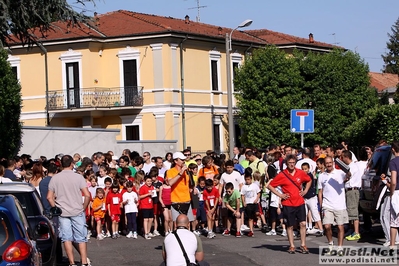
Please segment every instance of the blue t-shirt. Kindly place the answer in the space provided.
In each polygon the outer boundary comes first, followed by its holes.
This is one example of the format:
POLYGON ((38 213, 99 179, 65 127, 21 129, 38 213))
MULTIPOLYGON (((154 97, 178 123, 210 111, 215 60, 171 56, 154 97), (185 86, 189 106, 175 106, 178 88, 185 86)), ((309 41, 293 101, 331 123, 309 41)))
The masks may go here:
POLYGON ((13 181, 17 181, 17 177, 16 176, 11 170, 7 169, 6 168, 3 176, 4 177, 11 179, 13 181))
POLYGON ((44 208, 46 212, 49 212, 51 207, 48 200, 47 199, 47 194, 49 189, 48 189, 51 178, 50 176, 47 176, 43 178, 39 184, 39 189, 41 197, 41 201, 44 208))
POLYGON ((399 179, 399 157, 396 157, 390 161, 389 164, 389 168, 391 172, 394 171, 397 173, 397 181, 395 190, 399 190, 399 181, 398 183, 399 179))

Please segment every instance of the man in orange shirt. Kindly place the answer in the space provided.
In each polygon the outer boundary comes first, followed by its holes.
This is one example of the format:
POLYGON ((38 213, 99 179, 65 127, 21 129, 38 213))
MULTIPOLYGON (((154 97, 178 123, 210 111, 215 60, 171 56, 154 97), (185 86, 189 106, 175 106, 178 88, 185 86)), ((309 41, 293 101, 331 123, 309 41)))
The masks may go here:
POLYGON ((172 219, 175 221, 178 215, 183 214, 187 215, 190 221, 194 220, 192 209, 190 203, 191 199, 190 192, 190 187, 194 187, 194 181, 190 179, 189 175, 186 173, 187 167, 185 163, 186 157, 180 152, 175 152, 173 155, 173 163, 171 168, 167 171, 166 175, 166 179, 168 183, 171 187, 171 201, 172 219))

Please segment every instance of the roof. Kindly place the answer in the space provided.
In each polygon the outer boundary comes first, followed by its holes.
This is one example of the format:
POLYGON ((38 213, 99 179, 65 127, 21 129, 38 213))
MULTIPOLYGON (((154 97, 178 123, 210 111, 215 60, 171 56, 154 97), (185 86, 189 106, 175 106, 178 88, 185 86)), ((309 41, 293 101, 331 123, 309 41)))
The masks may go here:
POLYGON ((399 81, 399 77, 397 74, 383 73, 371 72, 369 73, 370 79, 370 81, 371 85, 369 86, 376 88, 379 92, 382 91, 394 88, 395 88, 396 91, 396 86, 398 85, 399 81))
MULTIPOLYGON (((74 24, 66 22, 58 22, 52 23, 52 29, 43 36, 36 31, 34 31, 41 41, 49 41, 68 40, 86 38, 112 38, 129 37, 167 33, 178 33, 186 35, 193 35, 201 37, 225 40, 226 33, 230 34, 233 29, 199 22, 191 21, 188 16, 184 19, 147 14, 123 10, 119 10, 99 15, 95 15, 91 22, 87 23, 74 24)), ((308 38, 303 38, 264 29, 244 31, 235 30, 232 36, 232 40, 245 42, 259 45, 272 44, 278 45, 285 44, 304 44, 317 47, 322 47, 330 49, 334 47, 333 45, 320 42, 310 42, 308 38)), ((14 39, 15 43, 19 42, 14 39)))
POLYGON ((35 189, 32 185, 28 183, 16 182, 9 182, 11 183, 6 183, 0 184, 0 193, 8 192, 12 193, 23 192, 30 192, 35 191, 35 189))

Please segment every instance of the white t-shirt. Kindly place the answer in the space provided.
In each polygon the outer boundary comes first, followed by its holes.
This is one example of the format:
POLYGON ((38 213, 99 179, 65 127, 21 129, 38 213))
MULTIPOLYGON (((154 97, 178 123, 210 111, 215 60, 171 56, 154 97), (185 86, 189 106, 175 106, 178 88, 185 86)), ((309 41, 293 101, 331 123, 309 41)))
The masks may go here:
POLYGON ((129 213, 138 212, 137 203, 136 205, 135 200, 138 201, 138 196, 136 192, 132 191, 133 192, 125 192, 122 196, 123 202, 128 201, 127 204, 124 205, 125 211, 125 213, 129 213))
POLYGON ((297 162, 295 167, 299 169, 303 169, 301 167, 304 162, 305 164, 305 162, 309 164, 310 169, 309 169, 312 174, 313 174, 317 166, 316 167, 316 162, 309 158, 304 158, 302 159, 297 162))
POLYGON ((359 168, 360 164, 359 164, 356 162, 352 161, 349 165, 351 176, 349 180, 349 181, 346 182, 345 187, 346 188, 360 188, 361 186, 361 179, 364 171, 364 169, 362 173, 359 168))
POLYGON ((167 161, 164 161, 163 164, 166 170, 169 170, 171 167, 171 162, 167 161))
MULTIPOLYGON (((278 208, 280 204, 280 199, 276 194, 272 193, 269 194, 271 194, 270 205, 272 207, 278 208)), ((280 193, 282 193, 282 190, 280 186, 279 186, 275 188, 277 189, 276 190, 280 193)))
POLYGON ((90 186, 89 185, 88 189, 91 195, 92 199, 94 199, 96 195, 96 189, 100 187, 98 186, 94 186, 96 187, 90 186))
POLYGON ((104 184, 105 179, 109 177, 107 174, 105 177, 98 176, 97 179, 97 185, 101 188, 105 188, 105 182, 104 184))
MULTIPOLYGON (((165 238, 163 247, 166 253, 166 265, 181 266, 186 266, 187 264, 182 251, 178 242, 174 234, 170 233, 165 238)), ((177 229, 177 234, 178 234, 184 248, 191 263, 195 263, 195 254, 197 250, 199 244, 201 240, 195 234, 188 230, 184 229, 177 229)))
MULTIPOLYGON (((220 180, 220 184, 222 184, 224 188, 226 186, 224 185, 231 182, 234 186, 234 189, 240 191, 239 184, 244 184, 244 180, 240 173, 236 171, 234 171, 230 174, 226 173, 228 172, 223 173, 220 180)), ((223 197, 225 193, 226 192, 224 192, 223 197)))
POLYGON ((242 187, 241 191, 241 195, 244 195, 246 205, 247 204, 253 204, 257 197, 257 195, 260 191, 259 186, 256 184, 252 183, 249 185, 244 184, 242 187))
POLYGON ((150 164, 145 163, 143 164, 143 168, 140 170, 143 170, 146 175, 149 171, 150 171, 153 166, 154 166, 156 165, 152 162, 148 163, 150 164))
POLYGON ((341 170, 335 169, 330 173, 324 172, 319 175, 318 182, 318 188, 322 190, 323 199, 322 206, 323 209, 327 208, 333 210, 346 210, 345 188, 345 184, 344 182, 346 174, 341 170))

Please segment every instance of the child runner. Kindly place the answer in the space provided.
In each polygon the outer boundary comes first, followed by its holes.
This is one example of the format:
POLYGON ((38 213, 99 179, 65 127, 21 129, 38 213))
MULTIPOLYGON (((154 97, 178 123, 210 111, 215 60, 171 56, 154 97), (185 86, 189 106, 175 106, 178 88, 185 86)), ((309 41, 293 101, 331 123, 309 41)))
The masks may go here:
MULTIPOLYGON (((108 206, 106 203, 105 225, 104 236, 107 237, 111 237, 110 229, 112 229, 112 222, 108 212, 108 206)), ((105 189, 104 187, 104 193, 105 193, 104 197, 107 198, 108 194, 111 190, 112 183, 112 179, 109 177, 104 180, 105 189)))
POLYGON ((97 184, 97 179, 93 171, 93 175, 89 177, 90 185, 88 188, 89 191, 92 197, 93 200, 96 196, 97 192, 97 188, 99 188, 97 184))
POLYGON ((100 188, 96 188, 96 195, 92 203, 92 207, 95 224, 95 226, 97 234, 97 240, 103 240, 105 236, 101 233, 101 228, 104 223, 104 221, 106 210, 105 194, 104 189, 100 188))
MULTIPOLYGON (((271 196, 269 212, 271 225, 271 231, 267 232, 266 235, 273 236, 277 235, 276 230, 276 225, 277 221, 280 221, 283 229, 281 236, 287 236, 285 225, 282 220, 283 216, 282 214, 282 210, 280 210, 284 207, 281 205, 281 200, 276 194, 272 193, 271 192, 271 196)), ((281 193, 282 193, 281 186, 280 188, 279 186, 275 188, 281 193)))
POLYGON ((215 219, 217 213, 219 200, 220 197, 218 189, 214 186, 214 182, 210 179, 209 179, 205 181, 205 184, 206 188, 203 193, 203 199, 205 203, 206 213, 207 217, 208 233, 207 237, 209 238, 213 238, 216 236, 213 232, 213 230, 215 219))
POLYGON ((150 232, 154 216, 153 207, 152 196, 155 189, 152 185, 152 178, 146 174, 145 179, 145 183, 144 185, 140 187, 139 194, 140 204, 141 208, 142 216, 144 220, 143 222, 144 232, 144 238, 148 240, 153 236, 150 232))
POLYGON ((110 176, 108 176, 108 167, 105 165, 101 165, 99 168, 99 174, 97 179, 97 183, 99 187, 104 188, 105 186, 105 179, 110 176))
MULTIPOLYGON (((202 232, 202 229, 204 229, 205 223, 207 220, 204 203, 203 194, 203 193, 205 189, 205 180, 206 180, 204 176, 202 176, 198 178, 198 183, 197 187, 196 187, 198 191, 199 203, 197 210, 196 216, 197 220, 199 223, 199 232, 202 232)), ((213 184, 213 179, 212 182, 213 184)))
MULTIPOLYGON (((223 202, 223 201, 220 194, 218 193, 219 197, 217 206, 216 210, 215 219, 215 233, 219 233, 223 231, 223 228, 222 231, 219 227, 219 220, 221 219, 220 215, 223 202)), ((221 176, 222 175, 218 174, 214 176, 214 181, 213 179, 214 186, 218 191, 219 192, 219 185, 221 176)))
POLYGON ((106 202, 107 202, 108 209, 108 213, 111 219, 112 223, 112 239, 115 239, 119 237, 118 229, 121 213, 122 194, 118 191, 120 190, 119 183, 115 180, 112 184, 111 191, 108 193, 106 202))
POLYGON ((245 184, 242 188, 241 191, 241 195, 242 203, 245 209, 246 216, 248 217, 249 221, 248 220, 250 231, 248 234, 249 237, 253 237, 253 229, 254 225, 253 222, 255 218, 259 215, 259 209, 258 205, 260 197, 260 190, 258 185, 254 183, 252 183, 252 177, 250 176, 245 176, 245 184))
POLYGON ((159 220, 161 213, 161 206, 159 202, 159 194, 160 188, 162 185, 162 181, 161 183, 158 179, 158 171, 157 167, 152 167, 148 175, 151 177, 152 181, 152 185, 154 188, 155 192, 153 192, 152 199, 153 203, 154 219, 154 226, 153 235, 156 236, 160 236, 160 234, 158 231, 159 220))
POLYGON ((164 223, 164 228, 165 236, 167 236, 173 229, 173 223, 171 211, 171 188, 172 187, 167 184, 166 180, 164 180, 164 184, 160 187, 159 197, 159 200, 163 209, 164 223))
POLYGON ((230 235, 231 227, 233 219, 236 219, 236 237, 241 237, 241 234, 242 235, 240 231, 241 227, 241 220, 242 206, 241 195, 239 191, 235 189, 233 183, 230 182, 226 184, 225 189, 226 194, 225 194, 224 198, 224 202, 228 211, 227 219, 227 227, 225 231, 223 233, 224 236, 228 236, 230 235))
POLYGON ((134 186, 132 181, 127 181, 126 185, 127 191, 122 195, 124 207, 125 207, 125 212, 127 220, 127 228, 129 233, 125 236, 128 238, 132 238, 137 239, 137 220, 136 222, 138 209, 137 208, 138 201, 138 197, 137 193, 133 191, 134 186))

